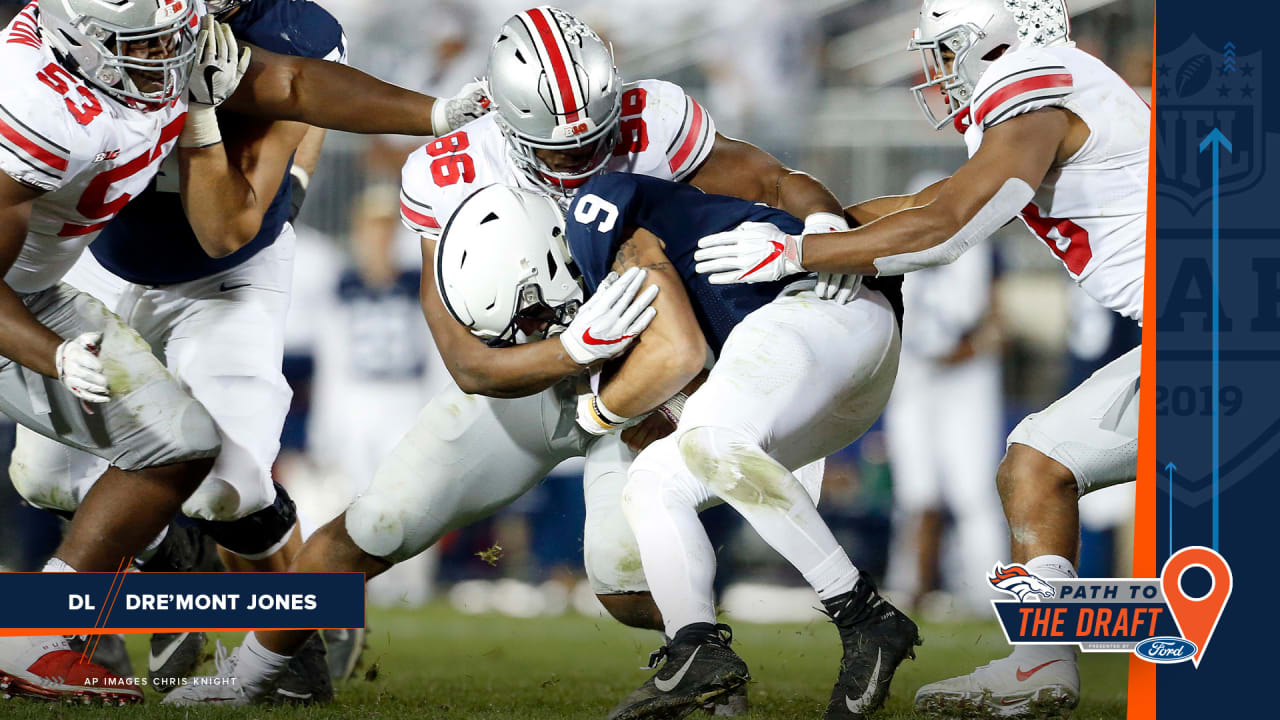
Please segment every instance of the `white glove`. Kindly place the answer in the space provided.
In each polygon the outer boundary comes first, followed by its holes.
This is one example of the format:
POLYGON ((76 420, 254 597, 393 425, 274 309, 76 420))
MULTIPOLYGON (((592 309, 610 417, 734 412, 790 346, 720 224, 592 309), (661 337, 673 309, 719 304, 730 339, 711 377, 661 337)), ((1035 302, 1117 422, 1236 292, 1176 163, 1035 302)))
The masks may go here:
MULTIPOLYGON (((815 292, 821 299, 828 300, 834 299, 841 304, 849 303, 861 283, 861 276, 856 274, 843 274, 818 272, 815 292)), ((850 229, 844 217, 832 213, 820 212, 811 214, 805 218, 804 235, 820 233, 846 231, 850 229)))
POLYGON ((792 275, 805 272, 801 262, 803 236, 791 236, 768 222, 745 222, 732 230, 703 237, 694 256, 697 273, 710 274, 709 282, 713 284, 750 283, 771 282, 792 275))
POLYGON ((189 105, 186 121, 177 144, 184 148, 201 148, 217 144, 222 141, 215 108, 233 94, 249 65, 250 48, 240 49, 230 27, 209 16, 196 39, 198 51, 192 66, 189 87, 189 105))
POLYGON ((248 67, 251 53, 250 48, 240 48, 229 25, 217 21, 209 16, 196 39, 197 54, 192 66, 189 87, 189 98, 191 103, 214 107, 218 106, 233 94, 248 67))
POLYGON ((602 281, 594 295, 582 305, 574 319, 559 337, 567 352, 574 361, 583 366, 621 354, 651 322, 657 311, 650 306, 658 293, 658 286, 651 285, 636 297, 648 271, 640 268, 630 268, 620 278, 613 272, 602 281))
POLYGON ((450 99, 437 98, 432 108, 432 124, 435 135, 440 136, 450 133, 463 125, 484 115, 492 109, 492 104, 488 96, 487 87, 483 81, 478 80, 464 84, 457 95, 450 99))
POLYGON ((109 400, 109 392, 102 362, 98 356, 102 337, 102 332, 86 332, 59 345, 56 351, 55 364, 59 379, 77 398, 92 403, 103 403, 109 400))

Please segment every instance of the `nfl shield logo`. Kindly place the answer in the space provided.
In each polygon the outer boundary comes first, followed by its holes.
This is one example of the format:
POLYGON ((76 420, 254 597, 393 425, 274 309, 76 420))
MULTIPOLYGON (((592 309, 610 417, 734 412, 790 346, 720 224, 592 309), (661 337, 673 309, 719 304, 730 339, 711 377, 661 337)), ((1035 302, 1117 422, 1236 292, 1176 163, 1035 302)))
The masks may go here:
POLYGON ((1232 152, 1220 154, 1220 191, 1223 196, 1238 193, 1255 185, 1262 176, 1264 163, 1261 106, 1262 67, 1261 52, 1237 56, 1233 44, 1214 51, 1193 35, 1176 50, 1159 55, 1157 62, 1156 123, 1157 193, 1180 201, 1193 215, 1210 200, 1212 179, 1210 153, 1199 153, 1199 144, 1216 126, 1233 145, 1232 152))

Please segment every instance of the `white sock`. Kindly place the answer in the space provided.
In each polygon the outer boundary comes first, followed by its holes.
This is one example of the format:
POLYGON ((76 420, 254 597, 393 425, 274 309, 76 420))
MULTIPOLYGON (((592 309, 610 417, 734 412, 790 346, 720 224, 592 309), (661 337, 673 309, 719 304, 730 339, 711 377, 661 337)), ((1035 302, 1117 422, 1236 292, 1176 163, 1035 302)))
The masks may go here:
POLYGON ((292 658, 266 649, 258 640, 255 633, 251 632, 246 636, 240 649, 234 672, 235 678, 248 697, 255 698, 265 693, 285 669, 292 658))
POLYGON ((76 572, 75 569, 57 557, 51 557, 44 566, 41 572, 76 572))
POLYGON ((816 591, 820 599, 827 600, 851 591, 859 576, 858 571, 842 548, 837 548, 837 550, 822 560, 819 564, 803 574, 805 579, 816 591))
MULTIPOLYGON (((1055 555, 1041 555, 1030 560, 1023 565, 1031 573, 1047 579, 1073 579, 1079 577, 1072 563, 1064 557, 1055 555)), ((1036 645, 1018 645, 1010 656, 1025 664, 1034 660, 1036 664, 1051 659, 1068 659, 1074 662, 1076 655, 1074 646, 1036 645)))
MULTIPOLYGON (((664 444, 659 451, 665 462, 633 464, 623 498, 624 512, 636 538, 650 591, 663 616, 666 635, 673 638, 681 628, 693 623, 716 623, 712 588, 716 565, 714 550, 697 515, 697 507, 708 496, 698 482, 681 469, 676 476, 657 468, 682 468, 677 461, 673 464, 662 450, 675 450, 671 444, 664 444)), ((659 447, 660 440, 648 449, 659 447)))

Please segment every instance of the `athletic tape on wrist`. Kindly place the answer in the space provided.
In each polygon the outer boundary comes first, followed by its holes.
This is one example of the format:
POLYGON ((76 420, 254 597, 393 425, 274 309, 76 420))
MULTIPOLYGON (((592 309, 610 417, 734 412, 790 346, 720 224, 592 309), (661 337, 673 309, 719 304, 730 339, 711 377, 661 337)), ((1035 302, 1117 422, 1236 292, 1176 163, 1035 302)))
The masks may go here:
POLYGON ((190 103, 185 123, 178 141, 178 146, 182 148, 199 148, 211 146, 222 142, 219 125, 214 107, 195 103, 190 103))

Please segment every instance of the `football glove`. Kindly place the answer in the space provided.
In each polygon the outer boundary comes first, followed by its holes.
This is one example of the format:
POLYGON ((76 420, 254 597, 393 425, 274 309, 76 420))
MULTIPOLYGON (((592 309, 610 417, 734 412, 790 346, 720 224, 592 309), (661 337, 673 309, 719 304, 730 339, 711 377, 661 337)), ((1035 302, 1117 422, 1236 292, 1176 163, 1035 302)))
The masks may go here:
MULTIPOLYGON (((841 304, 849 302, 861 283, 861 276, 856 274, 843 274, 818 272, 815 292, 821 299, 828 300, 834 299, 841 304)), ((805 218, 804 235, 819 233, 845 231, 849 229, 848 223, 843 216, 825 212, 811 214, 805 218)))
POLYGON ((801 262, 803 236, 791 236, 770 223, 758 222, 745 222, 732 230, 703 237, 694 256, 696 272, 710 275, 709 281, 713 284, 750 283, 770 282, 804 272, 801 262))
POLYGON ((191 71, 189 89, 190 102, 211 107, 218 106, 234 93, 249 64, 251 52, 248 47, 240 48, 230 26, 208 17, 196 40, 197 54, 191 71))
POLYGON ((104 403, 110 400, 106 377, 103 373, 104 366, 98 355, 101 346, 102 332, 86 332, 59 345, 56 351, 55 364, 59 380, 77 398, 90 403, 104 403))
POLYGON ((559 337, 566 351, 575 362, 584 366, 613 357, 623 352, 650 323, 657 312, 651 305, 658 292, 657 285, 650 285, 643 293, 639 292, 647 273, 643 268, 630 268, 620 278, 613 272, 602 281, 594 295, 581 306, 575 317, 559 337))
POLYGON ((492 107, 487 88, 483 81, 477 80, 464 85, 456 96, 448 99, 437 98, 432 109, 432 124, 435 135, 440 136, 450 133, 463 125, 488 113, 492 107))

